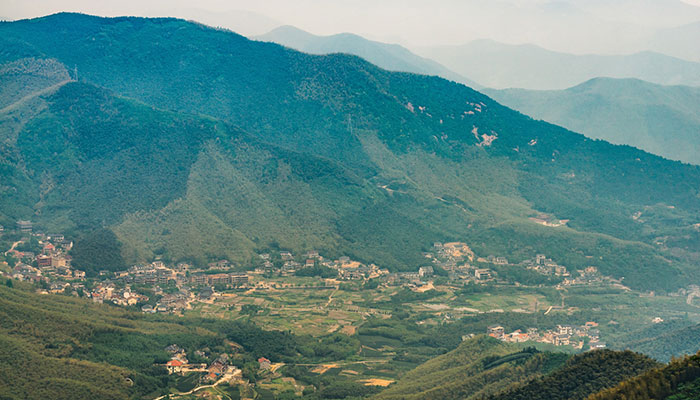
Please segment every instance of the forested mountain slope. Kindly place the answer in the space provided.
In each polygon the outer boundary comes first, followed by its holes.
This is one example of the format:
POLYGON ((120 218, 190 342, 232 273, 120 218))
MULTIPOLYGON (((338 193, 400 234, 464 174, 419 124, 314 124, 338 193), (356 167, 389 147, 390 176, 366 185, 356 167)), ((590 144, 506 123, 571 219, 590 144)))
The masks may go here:
MULTIPOLYGON (((64 230, 78 237, 107 239, 124 263, 147 260, 157 254, 168 260, 191 260, 198 264, 221 257, 245 264, 256 251, 283 248, 295 251, 318 250, 329 256, 346 255, 394 269, 415 269, 422 262, 421 250, 440 240, 466 240, 478 254, 507 254, 516 261, 542 251, 574 270, 591 265, 633 287, 662 290, 686 285, 697 265, 700 168, 666 160, 632 148, 589 139, 556 126, 528 118, 467 87, 434 77, 384 71, 356 57, 344 55, 316 56, 299 53, 274 44, 253 42, 233 33, 175 19, 101 18, 75 14, 58 14, 43 18, 0 24, 0 62, 6 65, 31 59, 59 63, 78 81, 48 90, 52 82, 32 81, 49 91, 0 114, 4 186, 0 196, 0 214, 7 225, 20 218, 33 218, 39 227, 64 230), (544 212, 569 223, 554 229, 528 220, 544 212)), ((3 79, 27 80, 30 70, 3 79)))
POLYGON ((577 355, 568 360, 566 364, 546 375, 539 377, 520 385, 515 385, 509 389, 488 398, 492 400, 566 400, 585 399, 590 395, 607 388, 613 387, 623 380, 634 377, 661 365, 646 356, 628 351, 621 352, 617 351, 602 350, 589 352, 577 355))
POLYGON ((512 384, 530 379, 550 371, 563 363, 569 355, 561 353, 540 353, 531 349, 520 352, 515 345, 501 342, 496 339, 485 336, 478 336, 463 343, 455 350, 430 360, 409 372, 394 385, 374 397, 378 399, 432 399, 443 398, 476 399, 497 393, 512 384))
POLYGON ((681 359, 675 360, 665 366, 651 370, 636 377, 631 378, 622 382, 615 387, 600 392, 589 397, 589 400, 628 399, 651 400, 688 400, 700 398, 700 353, 681 359))

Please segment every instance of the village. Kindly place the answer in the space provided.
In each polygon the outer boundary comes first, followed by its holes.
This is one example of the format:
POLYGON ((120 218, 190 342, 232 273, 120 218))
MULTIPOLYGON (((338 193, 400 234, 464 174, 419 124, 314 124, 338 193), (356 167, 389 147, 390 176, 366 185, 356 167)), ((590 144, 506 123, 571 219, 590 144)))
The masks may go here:
MULTIPOLYGON (((483 332, 501 341, 559 347, 571 352, 608 348, 594 317, 580 325, 557 324, 575 309, 556 296, 574 289, 621 287, 620 281, 601 274, 594 265, 575 271, 540 253, 514 264, 502 255, 478 256, 466 242, 435 243, 423 255, 425 261, 413 271, 394 271, 344 256, 332 259, 312 250, 297 255, 288 250, 262 251, 247 265, 221 259, 199 266, 184 262, 171 263, 158 259, 117 270, 94 269, 85 271, 73 265, 73 242, 62 235, 35 232, 30 221, 18 221, 12 233, 18 238, 3 255, 10 266, 1 268, 3 277, 31 283, 38 293, 75 296, 148 314, 167 314, 248 320, 265 329, 282 329, 309 335, 339 334, 357 335, 367 321, 392 319, 402 313, 410 316, 411 323, 425 327, 452 324, 462 319, 488 318, 489 327, 456 332, 465 340, 483 332), (547 316, 547 322, 518 324, 519 330, 499 316, 504 312, 547 316), (509 270, 522 271, 543 278, 542 283, 526 285, 508 275, 509 270), (543 290, 556 297, 547 298, 537 292, 543 290), (478 288, 476 296, 465 290, 478 288)), ((259 381, 253 386, 239 367, 232 364, 239 349, 231 342, 224 352, 201 348, 187 352, 177 343, 163 349, 171 358, 160 366, 183 381, 181 395, 228 385, 250 387, 284 379, 275 371, 282 366, 260 356, 254 369, 259 381)), ((370 338, 369 343, 363 344, 361 354, 386 363, 396 349, 374 344, 370 338)), ((691 300, 700 290, 692 287, 683 293, 691 300)), ((284 383, 298 392, 304 389, 292 381, 284 383)), ((601 327, 608 336, 612 320, 601 327)), ((610 346, 615 348, 616 338, 608 337, 610 346)), ((662 323, 663 319, 655 316, 651 323, 662 323)), ((313 374, 323 370, 310 367, 313 374)))
POLYGON ((601 275, 595 266, 589 266, 573 277, 566 267, 541 254, 512 265, 505 256, 478 257, 464 242, 434 243, 431 251, 423 254, 427 263, 414 271, 391 272, 374 264, 367 265, 344 255, 334 260, 325 258, 316 251, 309 251, 297 257, 290 251, 259 254, 257 264, 250 266, 237 266, 225 259, 212 262, 202 269, 183 262, 170 265, 158 259, 146 264, 137 264, 120 271, 100 270, 88 278, 85 271, 73 267, 70 251, 74 245, 61 234, 34 233, 32 221, 17 221, 15 231, 22 234, 22 240, 17 241, 4 253, 7 258, 15 261, 11 271, 3 274, 18 280, 31 282, 37 285, 39 293, 64 293, 88 298, 95 302, 128 307, 137 307, 144 313, 182 313, 200 302, 209 303, 226 291, 270 290, 275 288, 302 289, 313 287, 337 288, 343 281, 374 282, 389 287, 403 287, 420 293, 433 289, 435 279, 458 285, 470 283, 484 285, 513 283, 503 279, 495 269, 504 266, 510 266, 557 278, 557 287, 608 283, 619 284, 617 280, 601 275), (290 278, 299 276, 316 277, 315 283, 292 283, 290 278))
POLYGON ((590 321, 581 326, 565 325, 557 325, 556 329, 543 331, 541 332, 536 328, 528 328, 525 332, 518 330, 506 334, 502 325, 492 325, 488 327, 486 333, 490 336, 502 341, 514 343, 531 342, 535 342, 551 344, 555 346, 571 346, 575 349, 579 350, 586 349, 593 350, 606 348, 606 344, 600 341, 600 331, 597 329, 598 323, 590 321))

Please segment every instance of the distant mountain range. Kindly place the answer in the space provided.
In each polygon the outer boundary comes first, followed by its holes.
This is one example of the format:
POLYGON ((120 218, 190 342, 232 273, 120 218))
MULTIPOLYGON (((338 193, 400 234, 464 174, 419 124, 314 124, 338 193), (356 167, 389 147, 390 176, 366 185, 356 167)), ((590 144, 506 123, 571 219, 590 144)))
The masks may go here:
POLYGON ((684 59, 696 62, 700 62, 700 51, 698 43, 700 42, 700 21, 682 25, 677 27, 662 29, 655 32, 645 39, 644 43, 644 47, 657 52, 684 59))
POLYGON ((465 240, 478 255, 506 255, 515 262, 542 252, 574 271, 591 265, 629 286, 645 290, 675 290, 688 284, 698 274, 700 196, 700 168, 670 161, 627 146, 614 146, 523 115, 466 86, 437 77, 386 71, 355 56, 336 54, 324 56, 304 54, 275 44, 252 41, 230 32, 176 19, 102 18, 77 14, 58 14, 38 19, 0 23, 0 69, 3 88, 0 115, 0 224, 10 226, 18 219, 31 219, 40 230, 61 232, 75 239, 74 265, 92 272, 160 258, 167 261, 189 261, 199 266, 222 257, 246 266, 258 252, 316 250, 328 257, 344 256, 396 270, 414 270, 425 262, 422 252, 436 241, 465 240), (567 220, 566 226, 552 227, 533 222, 534 217, 567 220))
POLYGON ((541 91, 518 89, 495 90, 487 89, 483 91, 498 101, 533 117, 555 123, 593 138, 620 144, 627 144, 667 158, 696 164, 700 164, 700 88, 684 86, 664 86, 633 79, 596 78, 566 90, 554 91, 541 91))
POLYGON ((468 76, 484 86, 497 89, 514 88, 552 90, 564 89, 597 77, 626 78, 635 78, 663 85, 679 85, 700 86, 700 63, 692 62, 652 52, 644 52, 628 55, 576 55, 550 51, 534 45, 508 45, 488 40, 477 40, 461 46, 446 46, 415 49, 419 55, 430 58, 463 75, 468 76))
POLYGON ((457 82, 462 83, 477 89, 482 88, 479 84, 461 75, 454 72, 432 60, 418 56, 400 45, 383 43, 366 39, 355 34, 345 33, 328 36, 317 36, 292 26, 283 26, 275 29, 266 34, 252 38, 257 40, 277 43, 310 54, 318 54, 345 53, 359 56, 380 67, 392 71, 397 71, 439 76, 457 82))

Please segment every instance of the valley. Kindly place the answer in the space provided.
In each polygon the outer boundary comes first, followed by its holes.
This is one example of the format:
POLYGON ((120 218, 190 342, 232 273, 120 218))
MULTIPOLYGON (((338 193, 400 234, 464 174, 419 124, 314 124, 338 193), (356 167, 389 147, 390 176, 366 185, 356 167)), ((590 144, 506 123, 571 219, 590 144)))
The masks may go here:
MULTIPOLYGON (((227 29, 176 18, 104 17, 64 12, 0 25, 0 399, 60 399, 484 399, 691 398, 699 393, 700 287, 700 166, 693 164, 696 89, 599 78, 562 92, 474 89, 470 80, 405 49, 353 35, 315 36, 287 25, 253 41, 227 29), (530 117, 497 102, 487 94, 519 109, 554 111, 580 107, 583 124, 559 126, 530 117), (601 93, 610 100, 608 115, 599 111, 601 93), (651 125, 653 140, 645 141, 638 132, 651 125), (683 133, 664 136, 666 127, 683 133), (590 133, 604 125, 614 131, 590 133), (601 118, 620 120, 618 128, 601 118), (652 100, 664 97, 663 108, 652 100)), ((650 62, 636 72, 655 82, 697 85, 697 63, 650 52, 624 56, 577 56, 481 40, 466 46, 433 48, 443 63, 471 79, 462 56, 475 58, 497 88, 519 78, 510 65, 528 66, 523 49, 550 60, 560 75, 532 74, 566 85, 573 80, 650 62), (520 61, 498 62, 506 52, 520 61), (579 67, 560 72, 568 61, 579 67)))
POLYGON ((9 262, 18 262, 14 268, 0 264, 1 273, 20 282, 33 282, 45 296, 77 297, 149 316, 173 314, 187 320, 234 321, 272 331, 288 332, 296 336, 343 343, 339 351, 325 353, 319 361, 260 350, 260 357, 272 360, 242 374, 243 363, 232 364, 220 374, 207 378, 213 367, 188 360, 194 351, 204 354, 204 350, 190 348, 186 354, 172 353, 171 376, 191 382, 171 389, 174 398, 187 398, 188 394, 201 393, 224 396, 269 393, 276 398, 286 393, 300 395, 307 386, 323 387, 323 382, 366 387, 368 395, 400 381, 405 374, 433 358, 486 334, 518 350, 533 346, 539 350, 574 354, 595 349, 638 349, 666 361, 692 349, 700 336, 700 304, 691 300, 696 287, 662 295, 629 289, 614 279, 600 275, 594 267, 579 271, 570 270, 542 254, 518 264, 511 264, 507 257, 477 254, 464 242, 434 243, 418 271, 396 273, 344 257, 334 260, 312 251, 297 256, 288 251, 259 254, 251 264, 236 265, 222 259, 203 269, 182 263, 171 265, 161 261, 133 266, 123 271, 101 271, 93 278, 70 266, 72 260, 63 252, 73 245, 60 234, 29 233, 26 220, 23 233, 4 232, 20 237, 4 255, 9 262), (658 336, 675 337, 674 342, 654 343, 658 336))

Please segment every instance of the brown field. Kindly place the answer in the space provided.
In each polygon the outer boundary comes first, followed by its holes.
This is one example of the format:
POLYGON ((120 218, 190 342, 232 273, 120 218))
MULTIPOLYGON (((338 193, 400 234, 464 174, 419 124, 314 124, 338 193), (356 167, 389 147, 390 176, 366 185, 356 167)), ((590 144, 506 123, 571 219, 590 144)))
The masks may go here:
POLYGON ((329 370, 333 368, 338 368, 338 365, 336 364, 325 364, 312 369, 311 373, 312 372, 320 374, 323 374, 329 370))
POLYGON ((373 379, 368 379, 360 380, 360 382, 364 383, 365 386, 377 386, 386 387, 390 385, 390 384, 394 382, 393 380, 384 379, 372 378, 373 379))
POLYGON ((351 336, 355 334, 357 330, 357 326, 347 325, 345 327, 344 325, 340 331, 340 332, 348 335, 351 336))

